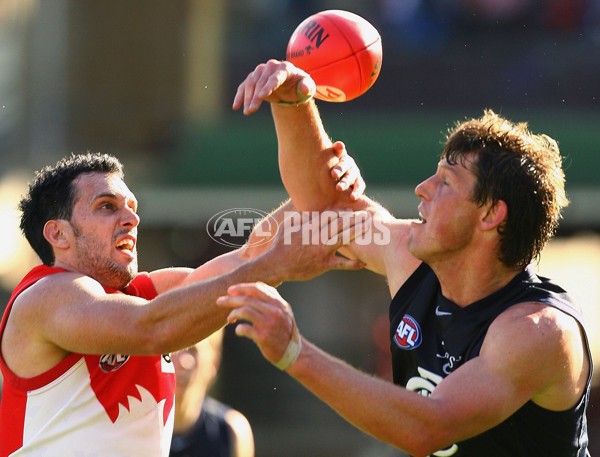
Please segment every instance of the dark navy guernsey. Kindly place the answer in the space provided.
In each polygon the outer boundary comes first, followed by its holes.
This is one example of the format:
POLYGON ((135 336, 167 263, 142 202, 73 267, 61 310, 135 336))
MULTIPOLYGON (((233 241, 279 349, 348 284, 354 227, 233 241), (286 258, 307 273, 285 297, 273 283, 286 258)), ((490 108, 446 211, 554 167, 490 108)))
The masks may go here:
POLYGON ((200 416, 194 426, 187 432, 183 434, 174 433, 169 457, 230 457, 233 453, 234 440, 233 436, 233 432, 225 417, 227 413, 231 408, 211 397, 207 396, 204 400, 200 416))
MULTIPOLYGON (((538 302, 553 306, 574 317, 583 326, 580 312, 563 289, 544 278, 536 275, 531 267, 520 273, 507 286, 463 309, 441 295, 439 281, 429 266, 422 263, 398 291, 390 305, 390 333, 394 383, 428 396, 440 381, 467 361, 478 355, 487 331, 494 319, 510 306, 525 302, 538 302)), ((569 410, 558 412, 547 410, 530 401, 502 423, 479 435, 432 454, 438 457, 582 457, 587 456, 588 437, 585 413, 589 399, 591 368, 585 393, 578 404, 569 410)), ((588 344, 588 360, 592 360, 588 344)))

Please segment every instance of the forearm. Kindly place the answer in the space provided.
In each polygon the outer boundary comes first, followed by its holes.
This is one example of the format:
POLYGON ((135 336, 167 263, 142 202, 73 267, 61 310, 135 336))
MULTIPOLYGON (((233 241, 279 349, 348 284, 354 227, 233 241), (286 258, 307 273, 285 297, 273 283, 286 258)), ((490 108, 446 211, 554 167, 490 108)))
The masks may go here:
POLYGON ((225 295, 229 286, 242 282, 253 282, 259 280, 269 284, 279 284, 283 279, 280 272, 275 263, 269 262, 265 256, 259 259, 241 262, 230 270, 219 275, 202 280, 197 280, 186 285, 171 290, 157 297, 148 304, 148 308, 140 314, 141 321, 139 326, 149 336, 147 353, 166 353, 187 347, 208 336, 226 324, 227 312, 216 306, 216 299, 220 296, 225 295))
POLYGON ((239 267, 245 260, 242 253, 242 247, 235 250, 224 254, 223 254, 208 261, 190 272, 181 285, 189 285, 225 274, 239 267))
POLYGON ((330 149, 332 143, 324 129, 316 105, 311 101, 302 105, 296 106, 284 106, 272 105, 272 113, 277 134, 280 172, 284 186, 298 210, 322 210, 333 205, 338 199, 349 199, 346 195, 335 190, 335 182, 331 176, 332 165, 336 159, 330 149))
POLYGON ((349 422, 364 432, 414 455, 427 455, 443 447, 449 438, 436 434, 441 420, 430 400, 414 392, 409 391, 391 383, 360 371, 321 350, 309 342, 303 339, 303 349, 299 359, 286 371, 294 378, 349 422))

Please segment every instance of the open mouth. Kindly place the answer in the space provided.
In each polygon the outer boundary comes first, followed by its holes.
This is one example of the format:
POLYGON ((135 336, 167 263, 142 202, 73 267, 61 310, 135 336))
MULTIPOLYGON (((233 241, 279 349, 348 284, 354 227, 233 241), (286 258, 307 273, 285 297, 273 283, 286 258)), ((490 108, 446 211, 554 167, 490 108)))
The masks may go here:
POLYGON ((134 241, 130 239, 124 239, 122 240, 116 244, 116 248, 121 251, 126 251, 133 252, 135 245, 134 241))

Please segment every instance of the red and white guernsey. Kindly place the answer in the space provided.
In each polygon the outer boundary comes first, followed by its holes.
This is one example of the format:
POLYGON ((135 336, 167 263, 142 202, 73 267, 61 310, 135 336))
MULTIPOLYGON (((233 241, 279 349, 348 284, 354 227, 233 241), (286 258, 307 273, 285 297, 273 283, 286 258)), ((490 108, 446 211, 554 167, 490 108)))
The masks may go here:
MULTIPOLYGON (((9 369, 0 354, 0 368, 4 377, 4 382, 0 406, 0 456, 47 456, 51 457, 138 456, 168 456, 173 427, 174 381, 174 368, 169 356, 131 356, 118 354, 106 355, 86 355, 72 353, 53 368, 33 378, 20 378, 9 369)), ((13 303, 17 295, 43 277, 65 271, 58 268, 39 266, 31 270, 14 290, 0 324, 0 336, 4 330, 13 303)), ((122 293, 151 299, 158 295, 147 273, 140 273, 122 293)), ((121 292, 105 288, 109 294, 121 292)))

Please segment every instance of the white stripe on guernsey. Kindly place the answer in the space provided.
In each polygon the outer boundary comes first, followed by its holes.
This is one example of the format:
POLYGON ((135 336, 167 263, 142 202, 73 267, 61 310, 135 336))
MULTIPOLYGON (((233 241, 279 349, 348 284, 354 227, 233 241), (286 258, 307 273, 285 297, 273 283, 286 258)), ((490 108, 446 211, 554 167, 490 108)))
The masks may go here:
POLYGON ((27 401, 23 442, 25 446, 11 455, 15 457, 31 456, 92 457, 114 456, 131 457, 168 457, 171 433, 160 433, 164 427, 171 431, 174 418, 173 408, 165 426, 162 415, 164 399, 158 408, 154 397, 145 389, 137 386, 141 400, 129 396, 129 409, 120 407, 118 420, 113 424, 103 407, 97 399, 90 385, 90 376, 83 358, 56 380, 41 388, 29 392, 27 401), (163 435, 162 443, 159 435, 163 435))

